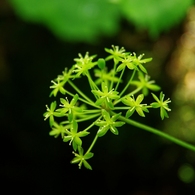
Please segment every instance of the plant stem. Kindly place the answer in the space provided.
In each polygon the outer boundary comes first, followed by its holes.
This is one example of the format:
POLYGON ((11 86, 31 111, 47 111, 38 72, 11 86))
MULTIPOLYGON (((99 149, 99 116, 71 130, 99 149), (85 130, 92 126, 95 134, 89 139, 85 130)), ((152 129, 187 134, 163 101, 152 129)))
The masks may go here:
POLYGON ((90 72, 89 72, 85 75, 87 76, 90 87, 92 90, 98 90, 99 89, 91 77, 90 72))
MULTIPOLYGON (((99 114, 94 114, 89 116, 85 115, 83 115, 83 118, 77 119, 76 122, 83 122, 89 120, 90 120, 99 116, 101 114, 97 113, 99 114)), ((60 123, 62 124, 68 124, 71 122, 67 121, 63 121, 63 122, 60 123)))
POLYGON ((121 80, 122 80, 122 77, 124 73, 126 66, 122 71, 120 75, 119 80, 116 85, 115 90, 117 91, 119 85, 121 80))
MULTIPOLYGON (((114 67, 113 71, 114 69, 113 74, 114 72, 113 76, 114 78, 116 71, 116 67, 117 63, 119 62, 115 63, 117 62, 114 62, 114 67)), ((109 90, 112 90, 114 82, 112 79, 109 90)), ((119 81, 120 83, 120 80, 119 81)), ((115 90, 116 90, 116 89, 115 88, 115 90)))
POLYGON ((121 116, 120 115, 119 120, 121 120, 129 124, 144 130, 148 131, 157 135, 165 138, 173 142, 190 150, 195 151, 195 146, 186 142, 176 138, 163 132, 159 130, 148 126, 132 120, 130 119, 125 118, 124 116, 121 116))
POLYGON ((89 153, 92 149, 96 142, 98 138, 98 137, 97 133, 94 139, 89 148, 85 154, 89 153))
MULTIPOLYGON (((135 94, 141 90, 143 88, 139 87, 141 88, 138 88, 131 92, 125 95, 126 96, 131 96, 135 94)), ((122 99, 124 96, 119 99, 113 102, 114 105, 118 104, 122 99)))
POLYGON ((135 68, 131 76, 131 77, 128 82, 124 89, 123 90, 120 94, 120 98, 122 96, 125 91, 126 91, 129 86, 135 75, 136 70, 135 68))
MULTIPOLYGON (((93 141, 85 154, 89 153, 92 149, 96 142, 98 138, 98 137, 97 133, 93 141)), ((90 126, 91 128, 94 124, 95 126, 96 121, 100 120, 102 117, 101 115, 97 120, 93 122, 90 126)))
MULTIPOLYGON (((88 79, 88 80, 91 90, 99 90, 99 89, 95 83, 92 79, 90 74, 89 71, 87 75, 86 73, 86 75, 88 79)), ((94 94, 94 96, 96 99, 97 101, 98 97, 98 96, 94 94)))
POLYGON ((68 79, 68 83, 76 90, 74 91, 78 92, 85 100, 80 99, 82 100, 82 101, 86 103, 95 107, 97 107, 92 100, 85 95, 81 90, 79 90, 77 86, 69 80, 68 79), (88 101, 85 101, 86 99, 88 101))

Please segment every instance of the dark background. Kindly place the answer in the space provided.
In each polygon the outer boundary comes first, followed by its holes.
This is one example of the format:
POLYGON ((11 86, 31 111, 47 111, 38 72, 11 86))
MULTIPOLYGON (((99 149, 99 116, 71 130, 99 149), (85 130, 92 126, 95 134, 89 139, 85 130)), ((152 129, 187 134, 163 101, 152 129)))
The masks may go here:
MULTIPOLYGON (((56 194, 103 194, 150 195, 173 195, 194 194, 195 187, 194 182, 184 183, 178 178, 178 169, 184 163, 194 164, 195 155, 186 149, 166 141, 156 136, 142 130, 127 125, 121 129, 119 136, 109 134, 98 140, 93 150, 95 157, 89 161, 93 168, 93 172, 85 169, 78 170, 77 165, 71 165, 70 161, 73 157, 71 149, 68 144, 49 136, 50 129, 47 120, 45 123, 43 116, 46 104, 50 104, 51 100, 49 96, 50 90, 50 81, 60 74, 65 67, 70 67, 78 53, 84 53, 88 51, 92 54, 105 55, 104 47, 109 47, 113 44, 123 46, 128 50, 140 53, 144 52, 155 59, 148 68, 151 75, 163 89, 167 97, 172 97, 178 83, 166 71, 179 40, 184 31, 183 27, 186 21, 185 19, 178 25, 167 32, 161 34, 159 38, 154 40, 150 38, 145 31, 137 32, 134 27, 125 20, 121 21, 121 30, 115 37, 102 37, 95 43, 89 44, 78 42, 70 42, 60 40, 44 27, 40 25, 25 22, 16 17, 11 7, 2 3, 0 18, 0 118, 1 124, 0 131, 1 137, 0 146, 1 150, 0 167, 1 186, 0 193, 5 194, 13 193, 38 195, 43 194, 51 195, 56 194)), ((167 119, 163 123, 155 113, 150 115, 145 119, 141 119, 144 123, 160 129, 164 128, 167 119)), ((172 109, 177 106, 172 103, 172 109)))

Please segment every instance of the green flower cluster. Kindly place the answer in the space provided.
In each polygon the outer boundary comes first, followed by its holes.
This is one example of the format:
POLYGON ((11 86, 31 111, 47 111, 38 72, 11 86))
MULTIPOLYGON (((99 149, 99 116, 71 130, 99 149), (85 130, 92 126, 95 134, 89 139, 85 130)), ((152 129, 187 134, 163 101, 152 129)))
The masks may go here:
POLYGON ((152 94, 155 101, 149 104, 144 103, 144 97, 148 95, 150 90, 153 91, 157 91, 161 89, 154 81, 150 81, 145 64, 153 59, 151 58, 143 59, 143 54, 137 57, 135 53, 126 52, 124 48, 120 48, 117 46, 113 46, 109 49, 104 50, 109 54, 105 59, 101 58, 95 60, 96 55, 90 56, 88 52, 83 57, 80 53, 78 58, 74 59, 75 63, 68 71, 67 67, 53 82, 51 87, 52 91, 50 95, 55 97, 60 93, 62 96, 57 104, 57 100, 51 103, 50 107, 46 105, 46 111, 44 114, 45 120, 49 118, 49 123, 51 128, 50 135, 56 137, 61 136, 62 140, 72 146, 74 157, 71 163, 77 163, 80 169, 83 164, 88 169, 92 169, 91 165, 87 161, 93 157, 92 149, 98 138, 106 135, 109 131, 115 135, 119 135, 119 127, 123 126, 126 123, 131 124, 132 119, 130 119, 136 111, 139 116, 143 117, 153 108, 159 108, 161 118, 163 119, 168 116, 170 99, 165 100, 163 92, 160 92, 160 99, 154 94, 152 94), (84 137, 90 135, 90 131, 93 127, 97 132, 90 146, 85 153, 82 145, 84 137), (81 90, 78 88, 76 82, 80 79, 86 79, 89 84, 89 87, 91 96, 87 95, 81 90), (126 72, 129 77, 127 83, 123 83, 126 72), (88 124, 84 129, 82 123, 88 124), (123 89, 119 92, 119 85, 123 89), (89 124, 85 122, 89 120, 89 124))

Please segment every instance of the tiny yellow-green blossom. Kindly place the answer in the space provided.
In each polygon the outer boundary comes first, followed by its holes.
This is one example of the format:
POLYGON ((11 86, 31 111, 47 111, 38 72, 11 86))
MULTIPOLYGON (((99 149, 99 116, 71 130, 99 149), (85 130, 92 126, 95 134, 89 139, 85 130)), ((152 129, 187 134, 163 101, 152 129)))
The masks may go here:
POLYGON ((160 93, 160 98, 159 98, 154 94, 152 93, 153 98, 157 101, 153 103, 151 103, 151 106, 154 108, 160 108, 160 115, 162 120, 163 120, 165 116, 167 118, 169 117, 167 111, 171 111, 172 110, 168 107, 168 103, 172 102, 171 101, 169 97, 167 100, 164 100, 165 94, 164 96, 163 92, 160 93))
POLYGON ((78 98, 78 94, 75 94, 70 103, 69 102, 67 98, 65 100, 64 98, 60 98, 61 105, 60 103, 60 106, 63 107, 56 110, 57 111, 61 114, 64 115, 68 112, 68 118, 70 122, 72 121, 74 113, 74 111, 78 113, 78 112, 82 112, 82 108, 76 106, 76 105, 78 98))
POLYGON ((47 111, 42 115, 46 118, 43 119, 46 120, 49 118, 49 122, 50 126, 53 126, 54 122, 54 116, 59 117, 63 116, 62 115, 55 111, 57 104, 55 100, 54 103, 53 101, 50 105, 50 109, 48 106, 49 105, 46 105, 46 109, 47 111))
POLYGON ((105 120, 100 120, 95 123, 95 125, 99 126, 100 127, 97 133, 99 137, 104 136, 107 132, 109 129, 113 134, 118 135, 118 131, 117 127, 120 127, 126 123, 122 121, 116 121, 119 117, 122 114, 120 113, 116 114, 111 117, 110 116, 109 112, 107 112, 107 111, 103 109, 102 111, 102 115, 104 119, 105 120))
POLYGON ((66 129, 71 125, 62 126, 64 125, 58 124, 55 122, 54 121, 52 129, 49 134, 50 136, 54 136, 56 139, 60 134, 61 136, 61 138, 63 138, 66 132, 66 129))
POLYGON ((87 52, 84 57, 80 54, 78 54, 80 58, 75 58, 74 61, 76 61, 76 65, 75 63, 73 72, 78 73, 74 76, 77 77, 79 77, 82 73, 82 75, 86 75, 88 71, 89 70, 94 67, 97 63, 98 62, 92 62, 92 61, 96 56, 97 55, 89 56, 89 53, 87 52))
POLYGON ((132 70, 137 69, 135 70, 139 70, 139 69, 145 73, 147 73, 147 71, 145 67, 142 65, 144 64, 151 61, 153 59, 151 58, 142 59, 142 57, 145 55, 143 54, 138 56, 138 58, 134 52, 133 54, 125 56, 125 58, 121 60, 121 64, 118 66, 117 71, 118 72, 122 70, 126 67, 128 67, 128 69, 132 70))
POLYGON ((100 69, 96 69, 94 70, 95 76, 95 77, 99 77, 98 78, 95 82, 97 85, 102 84, 100 83, 104 82, 108 85, 109 82, 115 82, 113 83, 120 82, 121 84, 122 80, 123 79, 120 79, 114 75, 114 71, 113 69, 109 72, 107 72, 107 69, 99 70, 100 69))
POLYGON ((64 87, 66 83, 67 83, 69 79, 73 77, 71 74, 72 74, 72 70, 70 68, 69 72, 67 68, 65 68, 65 69, 62 73, 62 75, 58 75, 58 77, 54 80, 53 80, 50 82, 54 84, 53 85, 49 87, 52 89, 53 89, 51 93, 50 92, 50 96, 54 95, 52 96, 56 97, 59 91, 60 92, 65 95, 66 91, 64 87))
POLYGON ((90 152, 89 152, 85 154, 83 154, 84 152, 82 147, 78 147, 78 152, 80 153, 76 153, 74 152, 72 153, 76 156, 72 159, 71 163, 76 164, 77 162, 80 170, 82 166, 82 163, 85 167, 86 168, 90 170, 92 170, 92 168, 90 164, 85 160, 87 160, 93 157, 94 154, 90 152))
POLYGON ((141 104, 142 100, 143 102, 144 96, 143 94, 139 94, 135 101, 134 96, 131 97, 127 96, 122 99, 122 101, 125 105, 130 106, 130 108, 126 113, 126 117, 129 118, 134 112, 135 110, 140 116, 145 117, 144 111, 145 112, 149 112, 149 111, 146 106, 148 105, 146 104, 141 104))
POLYGON ((53 85, 49 87, 52 89, 53 89, 51 93, 50 94, 51 97, 53 95, 55 98, 57 96, 58 92, 62 92, 60 93, 65 94, 66 92, 66 90, 64 88, 65 81, 60 81, 60 79, 59 80, 58 78, 56 82, 52 80, 51 83, 53 83, 53 85))
POLYGON ((124 47, 119 48, 119 46, 116 46, 112 45, 112 49, 105 48, 105 51, 110 54, 106 59, 107 60, 113 59, 115 63, 117 63, 123 59, 128 53, 126 53, 124 47))
POLYGON ((139 72, 138 75, 139 81, 137 81, 135 80, 131 82, 131 84, 137 86, 137 87, 142 89, 142 94, 143 92, 144 96, 147 96, 149 92, 149 90, 156 91, 160 90, 161 89, 160 86, 156 85, 154 80, 150 80, 150 79, 149 75, 145 74, 145 75, 141 72, 139 72))
POLYGON ((66 142, 70 141, 69 145, 70 144, 72 144, 74 151, 76 151, 79 145, 80 146, 82 145, 82 141, 80 137, 84 137, 88 135, 90 133, 86 131, 82 131, 78 132, 78 122, 77 124, 76 120, 73 120, 70 127, 70 131, 67 130, 67 128, 65 133, 67 134, 63 137, 63 141, 66 142))
POLYGON ((119 97, 118 92, 113 89, 109 91, 108 89, 108 85, 104 82, 102 82, 102 91, 98 90, 92 90, 92 92, 93 94, 98 96, 99 97, 95 103, 95 104, 99 106, 103 104, 103 103, 107 105, 105 106, 111 107, 109 108, 113 108, 112 100, 115 99, 119 99, 120 95, 119 97))

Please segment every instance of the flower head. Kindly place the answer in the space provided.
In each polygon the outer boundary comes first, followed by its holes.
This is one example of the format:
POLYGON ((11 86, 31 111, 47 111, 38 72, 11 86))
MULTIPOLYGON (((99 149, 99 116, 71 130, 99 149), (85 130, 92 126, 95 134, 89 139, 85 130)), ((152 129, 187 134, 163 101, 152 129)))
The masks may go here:
POLYGON ((167 100, 164 100, 165 94, 164 96, 163 92, 161 92, 160 95, 159 99, 155 94, 152 93, 153 98, 157 101, 153 103, 151 103, 151 106, 154 108, 160 108, 160 114, 162 121, 164 118, 164 117, 168 118, 168 114, 167 111, 171 111, 172 110, 168 107, 168 103, 172 102, 171 101, 169 97, 167 100))
POLYGON ((64 126, 60 124, 58 124, 55 122, 54 121, 52 129, 49 134, 50 136, 54 136, 56 139, 60 134, 62 138, 63 138, 66 132, 66 129, 70 126, 68 125, 64 126))
POLYGON ((46 109, 47 111, 42 115, 46 118, 43 119, 46 120, 49 118, 49 122, 50 126, 53 126, 54 122, 54 116, 59 117, 63 116, 62 115, 55 111, 57 103, 56 102, 55 100, 54 103, 53 101, 50 105, 50 109, 48 106, 49 105, 46 105, 46 109))
POLYGON ((138 75, 139 81, 132 81, 131 83, 132 85, 136 85, 137 87, 142 89, 142 93, 145 95, 143 96, 147 96, 149 92, 149 90, 157 91, 160 90, 160 86, 156 85, 155 82, 156 81, 150 80, 150 78, 147 74, 145 75, 141 72, 139 72, 139 77, 138 75))
POLYGON ((73 120, 70 127, 70 131, 69 132, 66 128, 66 133, 65 131, 66 134, 63 139, 64 142, 66 142, 70 141, 70 144, 72 144, 74 150, 76 151, 79 145, 80 146, 82 145, 82 141, 80 137, 83 137, 88 135, 90 133, 86 131, 82 131, 78 132, 78 122, 77 124, 76 120, 73 120))
POLYGON ((144 104, 141 104, 142 100, 143 102, 144 96, 143 94, 139 94, 135 101, 134 96, 130 97, 131 96, 127 96, 122 99, 122 101, 125 105, 130 106, 130 108, 126 113, 126 117, 129 118, 134 112, 135 110, 140 116, 145 117, 144 111, 145 112, 149 112, 146 106, 148 105, 144 104))
POLYGON ((84 153, 84 152, 82 147, 78 147, 78 152, 80 153, 76 153, 74 152, 72 153, 76 156, 72 159, 71 163, 76 164, 74 163, 78 163, 79 169, 81 169, 82 163, 85 167, 86 168, 92 170, 92 168, 90 164, 85 160, 87 160, 93 157, 94 154, 90 152, 89 152, 85 154, 84 153))
POLYGON ((109 91, 108 89, 108 85, 104 82, 102 82, 102 91, 98 90, 92 90, 92 93, 97 96, 99 97, 95 103, 95 104, 99 106, 99 105, 103 105, 101 104, 103 103, 107 104, 104 106, 108 106, 109 108, 113 108, 112 100, 114 99, 118 99, 120 96, 119 97, 118 92, 113 90, 113 89, 109 91))
POLYGON ((141 58, 145 55, 144 54, 140 55, 137 57, 135 53, 128 55, 126 55, 124 59, 121 60, 122 63, 118 66, 117 70, 118 72, 122 70, 126 67, 128 67, 128 69, 132 70, 137 69, 135 70, 139 70, 139 69, 145 73, 147 73, 147 71, 145 67, 142 65, 144 64, 151 61, 153 59, 151 58, 143 59, 141 58))
POLYGON ((72 78, 72 71, 70 68, 69 72, 67 68, 65 68, 65 69, 62 73, 62 75, 59 75, 56 79, 51 81, 53 84, 53 85, 49 87, 52 89, 53 89, 51 93, 50 92, 50 96, 54 95, 52 96, 56 97, 58 92, 62 92, 60 93, 65 94, 66 92, 66 90, 64 88, 65 85, 70 78, 72 78))
POLYGON ((119 79, 119 78, 115 76, 115 73, 113 69, 111 70, 109 71, 111 72, 107 72, 107 69, 99 70, 100 69, 95 69, 94 72, 96 77, 98 77, 98 79, 94 82, 98 85, 101 84, 103 82, 107 81, 106 84, 108 84, 108 82, 122 82, 122 79, 119 79))
POLYGON ((109 49, 105 48, 105 51, 111 54, 105 59, 108 60, 113 59, 116 64, 118 62, 121 61, 121 59, 123 59, 127 54, 125 51, 124 47, 119 48, 119 46, 116 46, 112 45, 112 49, 109 49))
POLYGON ((109 129, 113 134, 118 135, 118 131, 117 127, 120 127, 126 123, 121 121, 116 121, 119 117, 122 114, 120 113, 116 114, 111 117, 110 116, 109 112, 105 111, 103 108, 102 113, 104 120, 100 120, 95 123, 95 125, 100 126, 100 127, 97 133, 99 137, 100 137, 106 134, 109 129))
POLYGON ((57 96, 58 92, 62 92, 60 93, 65 94, 66 93, 66 89, 65 91, 64 86, 65 82, 63 81, 59 81, 61 80, 57 78, 57 82, 56 82, 52 80, 51 83, 53 83, 53 85, 49 87, 53 89, 51 93, 50 92, 50 96, 54 95, 52 96, 56 97, 57 96))
POLYGON ((82 75, 86 75, 88 71, 89 70, 94 67, 97 63, 98 62, 92 62, 92 61, 96 56, 97 55, 89 56, 89 54, 87 51, 84 57, 80 54, 78 54, 80 58, 76 58, 73 60, 77 62, 76 63, 74 66, 74 70, 73 71, 78 74, 75 75, 75 77, 79 77, 82 73, 82 75))
POLYGON ((60 103, 60 106, 63 107, 56 110, 56 111, 63 115, 67 113, 68 111, 68 120, 71 122, 73 118, 74 111, 77 112, 82 112, 82 108, 76 106, 77 101, 79 97, 78 98, 78 94, 75 94, 70 103, 69 102, 67 98, 65 100, 64 98, 60 98, 61 105, 60 103))

